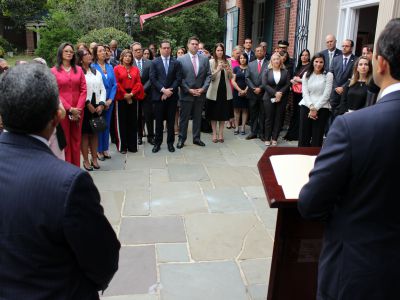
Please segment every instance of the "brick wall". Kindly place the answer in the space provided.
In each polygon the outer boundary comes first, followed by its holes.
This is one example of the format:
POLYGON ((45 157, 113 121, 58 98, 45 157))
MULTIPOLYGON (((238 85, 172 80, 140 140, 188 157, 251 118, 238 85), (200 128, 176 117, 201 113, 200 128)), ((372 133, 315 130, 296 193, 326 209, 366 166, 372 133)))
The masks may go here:
MULTIPOLYGON (((276 47, 279 40, 284 39, 285 29, 285 16, 286 12, 285 5, 287 1, 285 0, 276 0, 274 6, 275 12, 274 25, 273 38, 273 42, 272 49, 276 47)), ((291 57, 293 56, 295 43, 296 24, 297 12, 297 8, 298 0, 291 0, 290 14, 289 31, 288 41, 289 43, 288 52, 291 57)))
POLYGON ((243 45, 244 44, 245 34, 246 14, 246 12, 245 7, 243 2, 246 0, 237 0, 236 5, 239 9, 239 24, 238 43, 239 45, 243 45))

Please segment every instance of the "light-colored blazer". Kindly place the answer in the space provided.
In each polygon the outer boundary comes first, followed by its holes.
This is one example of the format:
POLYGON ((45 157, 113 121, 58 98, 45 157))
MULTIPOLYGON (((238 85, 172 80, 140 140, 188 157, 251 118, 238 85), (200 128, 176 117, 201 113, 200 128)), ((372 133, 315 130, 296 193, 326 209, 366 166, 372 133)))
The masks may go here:
MULTIPOLYGON (((216 66, 215 68, 216 61, 213 59, 210 60, 211 78, 211 82, 206 95, 207 99, 212 100, 216 100, 217 98, 218 87, 221 79, 221 70, 217 71, 216 66)), ((227 96, 227 100, 231 100, 233 97, 232 92, 232 88, 230 84, 230 80, 232 79, 232 69, 231 62, 227 61, 231 70, 231 72, 224 71, 224 77, 226 86, 227 96)))
POLYGON ((206 93, 205 93, 198 97, 194 97, 189 93, 189 89, 194 89, 203 88, 206 92, 210 84, 211 78, 211 73, 210 68, 209 61, 207 57, 203 55, 198 55, 199 61, 199 70, 197 76, 194 71, 193 65, 189 53, 188 53, 178 58, 178 60, 181 64, 182 70, 182 77, 180 93, 180 101, 193 101, 197 98, 205 99, 206 93))

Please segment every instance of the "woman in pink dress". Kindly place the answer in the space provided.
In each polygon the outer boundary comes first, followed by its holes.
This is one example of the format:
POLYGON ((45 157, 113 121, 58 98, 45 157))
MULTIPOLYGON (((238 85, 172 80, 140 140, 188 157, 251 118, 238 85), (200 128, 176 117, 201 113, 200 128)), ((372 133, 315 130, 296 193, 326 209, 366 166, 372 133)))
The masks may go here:
POLYGON ((87 91, 85 77, 81 67, 76 66, 75 55, 73 45, 69 43, 64 43, 60 45, 57 54, 57 60, 56 64, 51 70, 56 78, 59 89, 59 96, 68 116, 61 121, 61 125, 64 131, 67 144, 65 150, 65 160, 79 167, 80 163, 81 130, 83 117, 83 109, 85 105, 87 91))

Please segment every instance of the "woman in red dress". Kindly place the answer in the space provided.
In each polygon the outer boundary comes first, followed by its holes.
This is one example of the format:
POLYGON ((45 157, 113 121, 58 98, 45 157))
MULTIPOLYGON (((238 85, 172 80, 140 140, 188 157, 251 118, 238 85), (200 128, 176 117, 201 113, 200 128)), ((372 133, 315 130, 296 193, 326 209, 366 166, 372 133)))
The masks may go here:
POLYGON ((117 93, 115 98, 116 102, 115 113, 116 137, 116 143, 118 151, 124 155, 126 151, 133 152, 137 152, 137 141, 138 137, 137 118, 137 101, 143 100, 144 96, 144 89, 141 82, 139 69, 133 65, 133 56, 131 51, 126 49, 121 53, 120 60, 120 65, 115 66, 114 71, 117 83, 117 93))
POLYGON ((85 105, 87 93, 85 76, 80 66, 76 66, 74 49, 72 44, 68 43, 62 43, 58 49, 57 56, 57 63, 51 70, 56 78, 59 90, 59 97, 67 113, 67 117, 61 120, 61 125, 64 131, 67 144, 65 150, 65 160, 79 167, 80 163, 81 130, 83 117, 83 109, 85 105))

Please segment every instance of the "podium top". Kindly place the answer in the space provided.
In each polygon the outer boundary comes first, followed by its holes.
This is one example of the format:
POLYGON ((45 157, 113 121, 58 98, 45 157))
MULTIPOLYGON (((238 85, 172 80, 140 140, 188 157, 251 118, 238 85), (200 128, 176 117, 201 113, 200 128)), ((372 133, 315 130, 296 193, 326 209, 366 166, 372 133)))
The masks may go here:
MULTIPOLYGON (((320 147, 269 147, 265 152, 260 159, 258 163, 258 168, 260 173, 264 188, 270 207, 274 208, 289 207, 296 207, 298 199, 294 198, 287 198, 282 187, 279 183, 272 164, 270 158, 271 156, 290 155, 303 155, 314 156, 318 155, 320 151, 320 147)), ((309 170, 304 171, 308 172, 309 170)))

